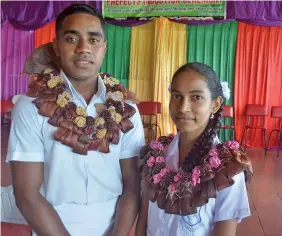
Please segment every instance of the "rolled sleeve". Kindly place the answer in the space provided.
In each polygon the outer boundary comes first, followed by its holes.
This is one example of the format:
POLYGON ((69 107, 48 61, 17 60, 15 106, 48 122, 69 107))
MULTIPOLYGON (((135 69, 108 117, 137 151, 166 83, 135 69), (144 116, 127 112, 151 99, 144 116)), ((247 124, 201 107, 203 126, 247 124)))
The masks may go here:
POLYGON ((32 102, 33 99, 24 95, 18 100, 18 101, 13 109, 12 114, 12 121, 9 138, 8 149, 6 160, 8 162, 12 161, 35 162, 44 162, 44 151, 43 140, 41 131, 42 121, 43 117, 39 115, 36 107, 32 102))
POLYGON ((235 182, 233 185, 218 192, 215 201, 215 216, 214 220, 215 222, 234 219, 237 219, 237 222, 240 223, 242 219, 250 215, 250 210, 245 181, 244 174, 243 172, 233 177, 233 179, 235 182))
POLYGON ((137 106, 134 104, 129 104, 132 106, 136 109, 136 112, 133 117, 130 118, 130 119, 134 126, 131 130, 124 134, 121 141, 121 148, 120 159, 124 159, 133 157, 137 157, 141 148, 145 144, 144 137, 144 131, 142 121, 137 106))

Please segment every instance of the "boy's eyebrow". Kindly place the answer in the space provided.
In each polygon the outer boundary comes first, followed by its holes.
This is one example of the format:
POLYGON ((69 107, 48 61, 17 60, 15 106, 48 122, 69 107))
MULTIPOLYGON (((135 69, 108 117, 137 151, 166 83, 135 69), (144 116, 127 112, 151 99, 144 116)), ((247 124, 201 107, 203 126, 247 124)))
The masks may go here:
MULTIPOLYGON (((96 31, 89 31, 87 32, 90 36, 94 36, 103 37, 103 36, 100 32, 96 31)), ((65 30, 64 33, 64 35, 68 34, 72 34, 79 35, 79 31, 77 30, 65 30)))

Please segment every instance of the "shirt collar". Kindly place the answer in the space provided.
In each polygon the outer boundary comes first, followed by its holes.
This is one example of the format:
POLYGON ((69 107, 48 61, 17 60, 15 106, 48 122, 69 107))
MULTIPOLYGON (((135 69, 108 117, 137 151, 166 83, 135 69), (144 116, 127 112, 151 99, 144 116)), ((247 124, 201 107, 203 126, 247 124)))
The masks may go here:
MULTIPOLYGON (((178 171, 179 167, 179 145, 178 147, 180 136, 180 132, 178 132, 175 136, 174 138, 167 148, 167 149, 164 154, 164 155, 166 158, 166 164, 169 169, 174 171, 178 171)), ((213 145, 216 145, 221 142, 220 141, 218 137, 219 136, 216 136, 213 141, 213 145)))
MULTIPOLYGON (((99 74, 98 75, 98 88, 97 93, 92 97, 101 97, 105 102, 106 100, 106 88, 104 83, 103 80, 99 74)), ((76 95, 80 95, 81 96, 75 89, 70 81, 64 72, 61 69, 60 74, 60 78, 64 80, 67 88, 73 97, 76 97, 76 95)))

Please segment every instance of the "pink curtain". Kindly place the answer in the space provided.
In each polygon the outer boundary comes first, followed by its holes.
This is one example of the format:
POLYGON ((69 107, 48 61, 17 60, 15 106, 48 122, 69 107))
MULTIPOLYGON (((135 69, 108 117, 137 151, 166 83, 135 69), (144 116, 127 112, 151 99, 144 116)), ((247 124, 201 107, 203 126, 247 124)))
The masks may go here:
POLYGON ((1 28, 1 99, 9 99, 13 96, 17 94, 22 94, 26 92, 28 85, 29 77, 22 75, 25 60, 34 48, 34 31, 23 31, 15 29, 13 25, 9 21, 1 28))

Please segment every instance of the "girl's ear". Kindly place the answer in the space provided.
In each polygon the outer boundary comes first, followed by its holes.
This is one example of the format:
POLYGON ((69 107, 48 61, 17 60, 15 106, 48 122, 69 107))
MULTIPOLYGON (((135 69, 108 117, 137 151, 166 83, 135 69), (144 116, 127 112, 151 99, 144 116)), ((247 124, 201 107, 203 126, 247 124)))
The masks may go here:
POLYGON ((220 108, 223 102, 223 98, 220 96, 218 96, 212 103, 212 113, 215 114, 220 108))

